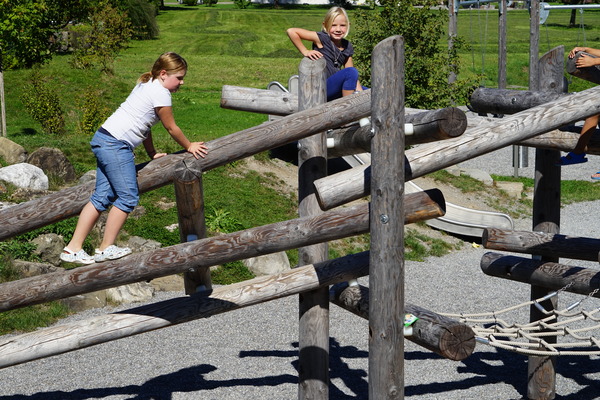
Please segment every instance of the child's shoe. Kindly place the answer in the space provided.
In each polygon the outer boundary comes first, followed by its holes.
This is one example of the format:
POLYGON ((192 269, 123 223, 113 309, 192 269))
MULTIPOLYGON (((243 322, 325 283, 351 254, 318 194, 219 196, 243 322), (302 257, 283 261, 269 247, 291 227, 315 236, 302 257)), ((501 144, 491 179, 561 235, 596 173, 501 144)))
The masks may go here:
POLYGON ((584 163, 588 161, 589 160, 585 157, 587 153, 582 153, 578 154, 571 152, 570 152, 565 156, 560 157, 560 162, 556 165, 558 166, 562 166, 575 164, 584 163))
POLYGON ((115 245, 109 245, 103 252, 98 249, 95 250, 95 257, 94 255, 95 262, 103 262, 109 260, 115 260, 126 256, 132 253, 131 249, 127 247, 122 248, 115 245))
POLYGON ((95 262, 94 258, 89 255, 82 249, 77 252, 74 252, 66 247, 65 247, 60 255, 60 259, 65 262, 69 263, 89 265, 95 262))

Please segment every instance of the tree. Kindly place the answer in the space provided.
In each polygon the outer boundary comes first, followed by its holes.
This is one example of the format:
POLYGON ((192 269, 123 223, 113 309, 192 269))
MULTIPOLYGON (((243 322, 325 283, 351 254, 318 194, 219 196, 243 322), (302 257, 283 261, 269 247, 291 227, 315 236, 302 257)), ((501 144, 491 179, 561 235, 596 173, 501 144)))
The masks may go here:
POLYGON ((354 62, 361 74, 361 81, 369 87, 371 70, 370 64, 372 51, 376 44, 390 36, 403 35, 405 50, 405 101, 408 107, 423 108, 440 108, 455 104, 465 104, 470 90, 473 86, 470 82, 458 80, 450 84, 447 79, 453 71, 457 76, 460 64, 457 50, 462 47, 464 42, 458 37, 450 50, 439 40, 446 35, 445 28, 448 23, 447 11, 439 9, 437 0, 380 0, 381 8, 359 11, 355 14, 351 32, 353 45, 355 49, 354 62))
POLYGON ((52 30, 50 22, 47 18, 48 7, 45 2, 32 0, 0 0, 0 82, 1 126, 2 136, 6 136, 6 123, 4 89, 4 70, 23 66, 28 67, 32 65, 45 62, 51 58, 51 45, 49 40, 52 30))

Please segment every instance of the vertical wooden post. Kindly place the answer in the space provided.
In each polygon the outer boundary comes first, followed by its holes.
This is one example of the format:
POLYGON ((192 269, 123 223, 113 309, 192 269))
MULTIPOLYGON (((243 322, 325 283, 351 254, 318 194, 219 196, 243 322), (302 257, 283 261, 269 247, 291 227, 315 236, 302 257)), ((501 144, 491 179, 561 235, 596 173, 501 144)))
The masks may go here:
MULTIPOLYGON (((191 163, 188 166, 185 161, 181 161, 174 169, 174 184, 176 197, 180 238, 180 243, 188 242, 206 237, 206 231, 204 215, 204 202, 202 184, 202 172, 199 168, 197 163, 191 163)), ((192 267, 184 273, 184 285, 186 294, 192 294, 199 290, 205 290, 213 288, 210 273, 210 268, 206 267, 192 267)))
POLYGON ((499 11, 498 34, 498 89, 505 89, 507 84, 506 67, 507 69, 507 37, 507 0, 499 0, 499 11))
MULTIPOLYGON (((300 295, 299 302, 299 399, 328 399, 329 395, 329 290, 327 286, 300 295)), ((325 132, 305 138, 299 141, 298 163, 299 169, 299 217, 305 217, 323 213, 317 201, 313 182, 327 175, 327 153, 325 132)), ((325 59, 314 61, 304 57, 299 66, 299 111, 307 109, 326 102, 325 59)), ((328 247, 326 243, 299 248, 299 266, 306 265, 328 260, 328 247)))
POLYGON ((379 43, 374 49, 372 56, 372 125, 374 129, 374 137, 372 141, 372 169, 370 222, 371 242, 369 285, 370 289, 369 318, 369 400, 404 399, 404 339, 403 332, 404 310, 404 224, 403 220, 404 164, 404 44, 402 36, 393 36, 379 43))
MULTIPOLYGON (((460 0, 448 0, 449 25, 448 30, 448 48, 451 49, 453 48, 455 39, 457 36, 457 16, 458 4, 460 0)), ((452 83, 456 81, 456 75, 452 70, 448 78, 448 82, 452 83)))
MULTIPOLYGON (((556 150, 548 150, 536 149, 534 198, 533 211, 533 231, 558 234, 560 226, 560 195, 561 173, 560 168, 556 164, 560 158, 560 152, 556 150)), ((556 376, 555 372, 556 362, 556 357, 541 357, 529 356, 528 361, 528 378, 527 395, 529 399, 541 400, 554 399, 556 392, 556 376)), ((530 76, 530 85, 536 85, 532 90, 563 92, 564 49, 561 45, 547 53, 536 63, 538 73, 537 77, 530 76)), ((533 285, 531 289, 531 299, 536 299, 544 296, 553 290, 533 285)), ((536 321, 545 317, 536 307, 532 306, 530 310, 530 321, 536 321)), ((541 304, 548 310, 554 309, 558 298, 554 298, 541 304)), ((547 257, 533 256, 549 262, 558 262, 558 257, 547 257)), ((547 337, 548 341, 555 342, 557 337, 547 337)), ((536 21, 539 25, 539 15, 536 21)), ((534 18, 532 13, 532 24, 534 18)))

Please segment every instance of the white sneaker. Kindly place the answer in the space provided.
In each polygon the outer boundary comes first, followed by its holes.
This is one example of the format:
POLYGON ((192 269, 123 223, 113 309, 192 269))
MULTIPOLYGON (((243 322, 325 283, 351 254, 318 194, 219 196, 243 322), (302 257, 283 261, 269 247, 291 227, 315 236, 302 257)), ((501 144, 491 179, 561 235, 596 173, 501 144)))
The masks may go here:
POLYGON ((86 251, 82 249, 77 252, 74 252, 66 247, 65 247, 60 255, 60 259, 65 262, 69 263, 82 264, 91 264, 95 262, 94 258, 88 255, 86 251))
POLYGON ((115 245, 109 245, 103 252, 98 249, 95 250, 95 257, 94 255, 95 262, 102 262, 108 260, 115 260, 126 256, 132 253, 131 249, 127 247, 119 247, 115 245))

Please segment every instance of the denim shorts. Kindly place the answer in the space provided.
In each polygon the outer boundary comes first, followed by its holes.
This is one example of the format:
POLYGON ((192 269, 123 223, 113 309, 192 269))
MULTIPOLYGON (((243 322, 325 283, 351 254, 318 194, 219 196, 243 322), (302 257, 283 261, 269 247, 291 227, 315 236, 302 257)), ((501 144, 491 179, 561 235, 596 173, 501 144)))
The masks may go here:
POLYGON ((101 212, 106 210, 111 204, 125 212, 130 213, 139 202, 139 194, 133 150, 130 145, 113 137, 107 132, 101 129, 95 133, 90 143, 97 160, 97 173, 95 190, 90 200, 96 209, 101 212))

